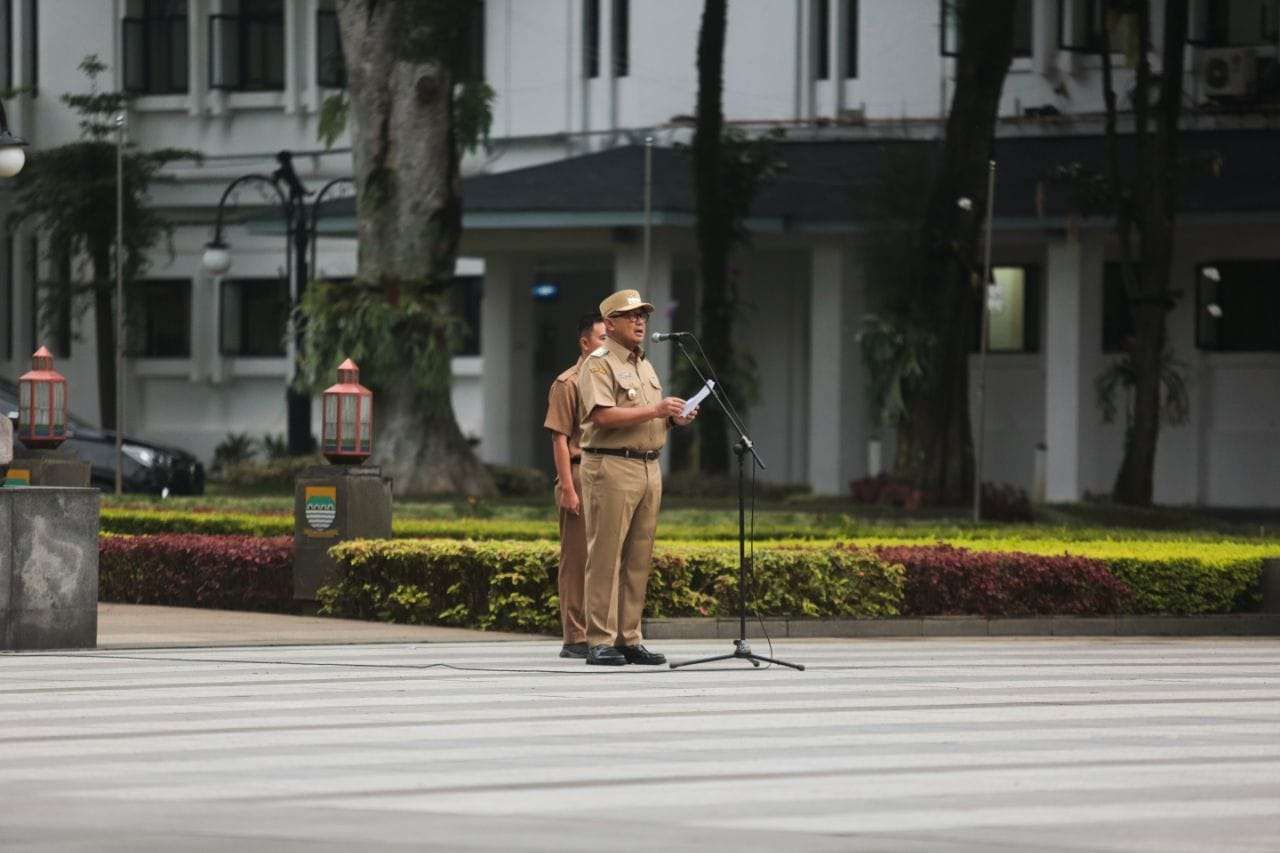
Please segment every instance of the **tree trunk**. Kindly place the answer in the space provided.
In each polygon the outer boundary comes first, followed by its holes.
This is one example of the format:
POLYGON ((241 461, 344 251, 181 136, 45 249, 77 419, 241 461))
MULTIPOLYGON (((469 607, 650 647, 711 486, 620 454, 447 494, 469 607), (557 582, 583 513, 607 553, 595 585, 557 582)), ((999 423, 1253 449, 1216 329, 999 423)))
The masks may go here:
POLYGON ((969 348, 975 336, 973 321, 985 295, 979 239, 986 216, 987 175, 1003 83, 1012 60, 1014 0, 984 0, 958 6, 960 38, 956 88, 947 122, 942 157, 930 196, 924 224, 924 245, 931 248, 915 309, 917 322, 934 331, 937 344, 924 366, 926 378, 923 389, 906 401, 906 416, 898 427, 895 472, 932 496, 947 503, 963 502, 971 494, 973 473, 972 431, 968 400, 969 348), (962 210, 956 202, 963 196, 973 201, 971 212, 962 210))
MULTIPOLYGON (((703 346, 721 372, 732 376, 735 362, 732 334, 736 297, 730 282, 728 266, 733 237, 733 215, 727 208, 724 190, 722 87, 727 0, 705 0, 698 46, 697 62, 699 83, 692 163, 701 285, 700 324, 703 346)), ((725 473, 729 470, 728 423, 718 405, 703 406, 698 428, 701 470, 708 473, 725 473)))
MULTIPOLYGON (((1152 504, 1156 453, 1161 421, 1162 362, 1167 343, 1166 314, 1174 307, 1175 297, 1170 287, 1174 233, 1179 196, 1180 158, 1179 134, 1184 70, 1184 47, 1188 26, 1188 0, 1166 0, 1160 91, 1153 138, 1148 140, 1147 118, 1151 78, 1149 62, 1150 5, 1144 0, 1139 10, 1140 44, 1137 99, 1138 185, 1133 195, 1137 212, 1136 223, 1141 236, 1141 265, 1136 275, 1127 276, 1135 285, 1127 292, 1136 325, 1132 356, 1135 376, 1132 424, 1127 432, 1124 455, 1112 495, 1120 503, 1144 506, 1152 504)), ((1129 224, 1121 222, 1119 226, 1127 231, 1129 224)))
MULTIPOLYGON (((470 4, 458 2, 419 3, 408 0, 343 0, 337 5, 342 45, 346 60, 357 206, 358 279, 398 295, 399 304, 410 310, 418 297, 440 292, 451 286, 461 226, 461 180, 452 122, 454 77, 440 45, 442 31, 457 29, 444 17, 457 14, 470 4)), ((377 402, 382 436, 376 447, 376 461, 393 475, 397 494, 436 492, 476 494, 493 494, 493 481, 460 432, 450 399, 450 372, 443 368, 426 377, 370 376, 371 383, 385 390, 377 402)), ((435 343, 444 347, 443 326, 435 343)))

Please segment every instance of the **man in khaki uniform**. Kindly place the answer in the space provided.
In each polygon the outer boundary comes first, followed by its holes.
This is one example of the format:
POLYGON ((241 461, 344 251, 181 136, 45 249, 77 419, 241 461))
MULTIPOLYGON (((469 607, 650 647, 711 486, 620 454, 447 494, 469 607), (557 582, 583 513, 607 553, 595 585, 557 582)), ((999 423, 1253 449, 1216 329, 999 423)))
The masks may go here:
POLYGON ((558 509, 561 550, 558 573, 558 591, 563 635, 562 658, 585 658, 587 654, 585 618, 583 613, 584 575, 587 553, 586 530, 581 510, 581 484, 578 470, 581 459, 577 377, 580 366, 589 352, 605 343, 605 326, 598 313, 581 317, 578 324, 579 358, 575 364, 560 374, 551 385, 544 427, 551 433, 552 452, 557 476, 555 498, 558 509))
POLYGON ((641 623, 662 488, 659 454, 671 424, 688 425, 698 413, 682 418, 683 399, 663 396, 659 379, 643 348, 648 315, 654 310, 635 290, 622 290, 605 299, 600 307, 608 338, 603 345, 591 352, 581 365, 577 377, 581 418, 586 430, 583 436, 582 482, 588 552, 585 576, 585 609, 589 665, 662 664, 667 659, 641 645, 641 623))

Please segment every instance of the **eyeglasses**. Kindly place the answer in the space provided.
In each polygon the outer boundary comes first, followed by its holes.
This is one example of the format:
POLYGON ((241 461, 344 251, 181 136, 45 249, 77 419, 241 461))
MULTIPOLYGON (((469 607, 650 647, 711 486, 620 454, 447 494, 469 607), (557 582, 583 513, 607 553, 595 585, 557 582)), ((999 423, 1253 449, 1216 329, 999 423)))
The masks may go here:
POLYGON ((610 318, 614 320, 624 319, 632 322, 648 320, 649 312, 641 310, 615 314, 610 318))

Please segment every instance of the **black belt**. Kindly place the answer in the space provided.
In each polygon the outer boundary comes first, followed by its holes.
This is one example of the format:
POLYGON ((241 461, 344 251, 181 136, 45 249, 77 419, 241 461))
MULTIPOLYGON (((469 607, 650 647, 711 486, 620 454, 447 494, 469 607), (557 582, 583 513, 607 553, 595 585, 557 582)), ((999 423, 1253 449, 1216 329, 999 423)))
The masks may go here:
POLYGON ((659 458, 660 451, 652 450, 645 451, 641 450, 602 448, 583 448, 583 453, 591 453, 595 454, 616 456, 625 458, 652 461, 659 458))
POLYGON ((581 463, 581 456, 573 456, 570 460, 570 465, 576 465, 581 463))

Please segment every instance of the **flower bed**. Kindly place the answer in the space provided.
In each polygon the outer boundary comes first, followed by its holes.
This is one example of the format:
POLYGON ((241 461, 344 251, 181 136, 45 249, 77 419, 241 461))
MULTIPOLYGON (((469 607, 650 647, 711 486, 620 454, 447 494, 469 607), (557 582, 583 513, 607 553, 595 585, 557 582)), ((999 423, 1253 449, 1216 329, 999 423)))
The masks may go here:
POLYGON ((99 600, 109 602, 284 612, 292 610, 292 577, 293 543, 291 537, 239 537, 188 535, 107 536, 100 539, 99 600))

